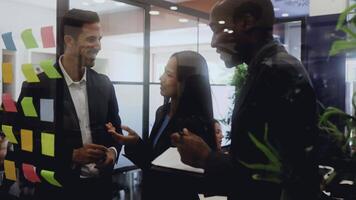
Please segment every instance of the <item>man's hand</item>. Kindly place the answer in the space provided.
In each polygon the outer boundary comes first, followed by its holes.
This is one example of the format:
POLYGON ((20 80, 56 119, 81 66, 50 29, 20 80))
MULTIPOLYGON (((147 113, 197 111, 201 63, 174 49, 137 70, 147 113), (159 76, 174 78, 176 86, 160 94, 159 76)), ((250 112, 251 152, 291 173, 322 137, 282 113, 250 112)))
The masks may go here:
POLYGON ((116 158, 116 154, 113 149, 111 149, 109 148, 106 153, 106 159, 98 162, 96 164, 96 168, 101 169, 112 169, 115 163, 116 158))
POLYGON ((176 146, 181 156, 181 161, 184 163, 194 167, 200 168, 204 168, 205 166, 206 160, 208 157, 211 151, 210 147, 203 141, 204 140, 195 134, 185 129, 184 128, 183 133, 179 134, 180 133, 174 133, 171 137, 172 144, 176 146))
POLYGON ((129 135, 125 136, 121 134, 117 133, 115 128, 110 122, 106 124, 106 127, 109 134, 111 134, 114 139, 119 143, 126 145, 132 144, 136 144, 138 141, 140 137, 139 136, 136 132, 127 126, 121 126, 122 129, 128 132, 128 134, 129 135))
POLYGON ((86 144, 81 148, 75 149, 73 152, 72 159, 74 163, 84 165, 84 164, 95 163, 104 160, 108 150, 105 146, 94 144, 86 144))

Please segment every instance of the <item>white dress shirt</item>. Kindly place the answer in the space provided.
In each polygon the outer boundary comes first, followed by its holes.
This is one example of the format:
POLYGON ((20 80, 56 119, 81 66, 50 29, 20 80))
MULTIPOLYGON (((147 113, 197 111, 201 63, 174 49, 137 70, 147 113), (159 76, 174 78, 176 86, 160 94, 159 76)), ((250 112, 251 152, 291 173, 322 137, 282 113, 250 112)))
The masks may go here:
MULTIPOLYGON (((81 133, 82 141, 83 145, 92 143, 92 138, 90 126, 89 111, 87 91, 87 82, 86 77, 87 69, 85 68, 84 74, 81 80, 77 82, 73 81, 67 73, 64 68, 62 62, 62 55, 59 60, 59 65, 62 72, 70 93, 75 109, 79 122, 81 133)), ((95 169, 96 163, 92 163, 81 166, 81 171, 80 178, 87 178, 96 177, 99 175, 99 171, 96 167, 95 169)), ((117 157, 117 152, 114 147, 110 147, 110 149, 113 149, 117 157)))

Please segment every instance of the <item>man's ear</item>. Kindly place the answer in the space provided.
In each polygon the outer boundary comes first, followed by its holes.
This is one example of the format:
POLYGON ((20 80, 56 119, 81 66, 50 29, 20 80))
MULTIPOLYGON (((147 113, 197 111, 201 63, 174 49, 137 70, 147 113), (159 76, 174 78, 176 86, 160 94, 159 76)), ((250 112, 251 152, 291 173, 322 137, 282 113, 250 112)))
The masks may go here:
POLYGON ((65 35, 64 38, 64 43, 66 47, 72 47, 74 44, 74 38, 73 37, 69 35, 65 35))
POLYGON ((256 25, 256 19, 250 14, 246 14, 240 18, 238 24, 239 27, 238 28, 243 31, 247 31, 255 27, 256 25))

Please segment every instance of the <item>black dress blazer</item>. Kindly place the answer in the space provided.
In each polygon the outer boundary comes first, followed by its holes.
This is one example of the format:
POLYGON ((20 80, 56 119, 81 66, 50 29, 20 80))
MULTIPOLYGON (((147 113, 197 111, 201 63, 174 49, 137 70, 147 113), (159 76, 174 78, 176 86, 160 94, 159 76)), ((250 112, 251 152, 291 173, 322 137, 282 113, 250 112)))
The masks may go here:
POLYGON ((316 199, 318 188, 318 170, 313 155, 313 150, 317 136, 317 125, 316 98, 308 75, 302 64, 294 57, 288 54, 283 46, 275 42, 271 42, 260 50, 258 54, 249 65, 248 76, 240 95, 236 100, 232 121, 230 155, 213 153, 208 160, 205 172, 210 191, 220 194, 228 195, 229 199, 250 200, 260 199, 262 195, 266 199, 280 199, 281 193, 288 194, 294 199, 316 199), (256 181, 251 178, 256 171, 248 169, 241 165, 240 161, 252 164, 265 164, 269 162, 266 157, 249 138, 248 133, 253 134, 258 140, 263 141, 266 125, 268 126, 268 140, 280 154, 284 172, 282 176, 283 183, 277 184, 265 181, 256 181))
MULTIPOLYGON (((66 83, 64 78, 58 79, 50 79, 43 73, 38 75, 40 82, 36 83, 32 83, 24 82, 20 94, 17 105, 18 112, 15 117, 7 118, 8 123, 14 123, 16 135, 19 141, 20 137, 19 133, 21 129, 26 129, 33 130, 34 134, 34 148, 33 153, 22 151, 19 145, 15 147, 15 157, 20 170, 22 162, 35 165, 38 175, 41 169, 55 171, 55 178, 65 187, 71 186, 80 177, 80 166, 74 166, 72 162, 72 154, 74 149, 82 147, 82 140, 79 123, 75 108, 66 83), (41 121, 39 117, 25 117, 20 103, 24 97, 33 97, 33 104, 39 116, 40 114, 40 99, 54 99, 54 123, 41 121), (41 132, 55 133, 55 157, 46 156, 41 154, 41 132)), ((107 133, 105 125, 108 121, 112 123, 121 134, 121 122, 117 102, 113 85, 107 76, 98 73, 91 69, 87 68, 86 76, 90 126, 93 143, 103 145, 107 147, 115 147, 119 154, 122 145, 117 144, 111 136, 107 133)), ((106 171, 101 175, 106 177, 111 176, 111 171, 106 171)), ((58 64, 54 64, 57 71, 63 76, 58 64)), ((41 187, 42 185, 52 186, 42 179, 41 187)))
MULTIPOLYGON (((151 169, 151 162, 157 157, 170 147, 172 146, 170 136, 175 132, 180 131, 184 128, 192 129, 202 137, 205 141, 211 141, 210 137, 212 136, 213 132, 206 131, 211 124, 209 121, 197 116, 192 116, 185 119, 171 119, 166 127, 158 139, 156 145, 153 147, 153 142, 157 135, 166 115, 170 105, 160 106, 156 112, 155 122, 150 135, 147 141, 144 141, 140 139, 138 143, 134 145, 125 145, 125 153, 130 160, 143 170, 143 190, 142 195, 143 199, 153 199, 157 200, 164 199, 183 199, 185 200, 198 199, 197 184, 200 184, 199 181, 192 177, 175 175, 176 174, 166 173, 151 169), (195 124, 195 127, 190 128, 188 124, 195 124)), ((210 142, 208 145, 215 149, 215 145, 210 142)))

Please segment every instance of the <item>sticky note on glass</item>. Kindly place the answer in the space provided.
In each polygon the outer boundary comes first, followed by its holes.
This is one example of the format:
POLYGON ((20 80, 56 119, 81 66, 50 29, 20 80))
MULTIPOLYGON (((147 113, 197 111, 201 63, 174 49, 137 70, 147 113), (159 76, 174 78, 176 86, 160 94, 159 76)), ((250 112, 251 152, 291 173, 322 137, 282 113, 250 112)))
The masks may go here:
POLYGON ((17 112, 17 109, 15 103, 12 98, 10 94, 8 93, 4 93, 2 96, 3 103, 4 109, 7 112, 17 112))
POLYGON ((16 181, 16 173, 15 162, 7 160, 4 161, 4 165, 5 175, 6 179, 14 181, 16 181))
POLYGON ((24 163, 22 164, 22 168, 24 175, 24 177, 29 181, 33 183, 37 183, 41 182, 40 179, 36 173, 36 167, 32 165, 24 163))
POLYGON ((27 49, 38 48, 38 45, 33 35, 32 30, 33 29, 27 29, 25 30, 21 33, 21 37, 23 41, 26 48, 27 49))
POLYGON ((40 117, 41 121, 52 122, 54 122, 54 100, 52 99, 40 99, 40 117))
POLYGON ((48 26, 46 27, 42 27, 41 30, 41 39, 42 37, 43 48, 50 48, 55 47, 55 41, 54 37, 53 26, 48 26))
POLYGON ((13 40, 12 33, 13 32, 8 32, 3 34, 2 33, 2 38, 4 42, 6 49, 9 50, 15 51, 17 50, 13 40))
POLYGON ((22 71, 27 81, 27 82, 32 83, 36 82, 40 82, 40 81, 34 69, 32 64, 23 64, 22 67, 22 71))
POLYGON ((48 182, 53 185, 58 187, 62 187, 62 185, 54 178, 54 174, 56 174, 52 171, 45 170, 41 170, 41 176, 48 182))
POLYGON ((21 104, 24 114, 24 116, 29 117, 38 117, 38 116, 33 103, 33 98, 31 97, 25 97, 21 100, 21 104))
POLYGON ((12 83, 13 81, 13 76, 12 63, 3 63, 2 66, 2 71, 3 83, 12 83))
POLYGON ((45 155, 49 156, 54 157, 55 147, 55 135, 50 133, 41 133, 41 138, 42 150, 42 154, 45 155))
POLYGON ((21 129, 21 149, 25 151, 32 152, 33 152, 33 132, 31 130, 21 129))
POLYGON ((1 125, 2 131, 5 135, 6 139, 10 142, 14 144, 18 144, 17 140, 13 133, 13 127, 11 126, 6 125, 2 125, 2 127, 1 125))
POLYGON ((61 76, 54 66, 53 67, 53 62, 50 60, 47 60, 40 62, 40 65, 46 75, 51 79, 56 79, 61 78, 61 76))

